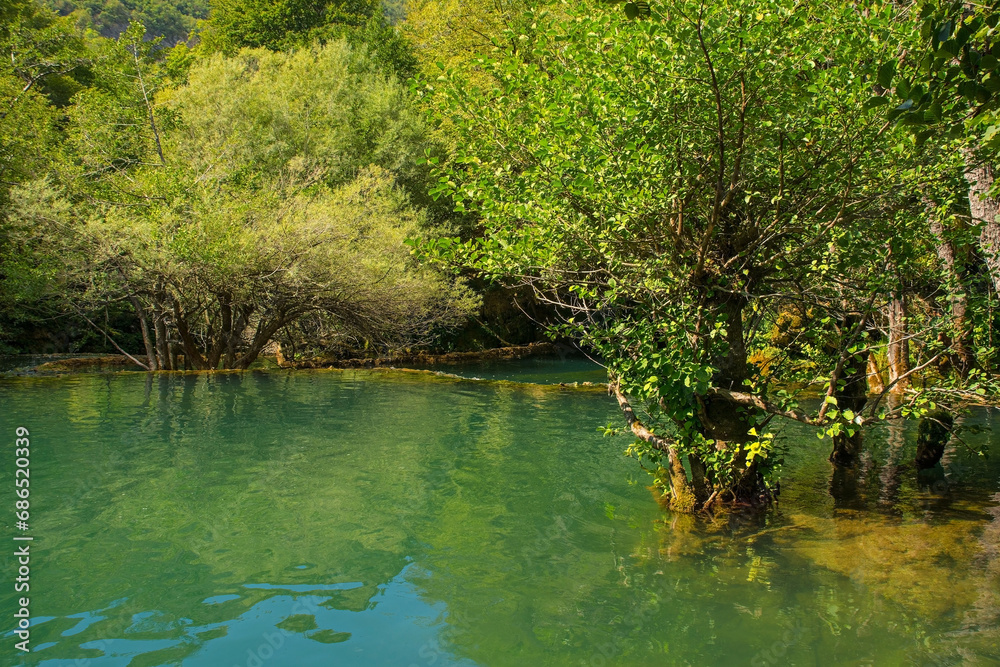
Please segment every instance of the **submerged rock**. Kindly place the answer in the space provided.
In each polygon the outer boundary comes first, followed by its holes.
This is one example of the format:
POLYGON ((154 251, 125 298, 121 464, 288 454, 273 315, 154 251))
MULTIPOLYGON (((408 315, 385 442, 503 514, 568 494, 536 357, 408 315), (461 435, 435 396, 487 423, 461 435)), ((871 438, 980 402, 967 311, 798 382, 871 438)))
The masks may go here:
POLYGON ((830 519, 800 514, 791 515, 791 523, 799 529, 777 535, 777 541, 817 565, 846 576, 878 595, 932 619, 969 608, 977 598, 977 577, 970 574, 970 566, 982 553, 979 537, 982 526, 980 517, 929 523, 918 519, 901 520, 867 513, 848 511, 830 519))

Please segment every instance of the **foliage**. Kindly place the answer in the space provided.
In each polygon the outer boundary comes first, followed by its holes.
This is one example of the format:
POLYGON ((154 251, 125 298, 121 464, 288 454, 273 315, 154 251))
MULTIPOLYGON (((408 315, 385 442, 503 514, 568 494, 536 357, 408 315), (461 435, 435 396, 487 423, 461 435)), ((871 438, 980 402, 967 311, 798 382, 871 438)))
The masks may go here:
POLYGON ((439 64, 447 69, 466 63, 479 56, 487 55, 499 48, 517 50, 521 43, 519 36, 529 29, 524 12, 537 4, 526 0, 501 0, 489 3, 469 2, 465 0, 417 0, 408 5, 405 27, 405 34, 412 44, 425 72, 435 72, 439 64))
POLYGON ((51 274, 53 255, 44 251, 52 244, 33 233, 31 241, 24 236, 15 217, 20 197, 17 190, 28 180, 47 176, 53 156, 58 152, 61 140, 59 107, 64 106, 87 78, 90 55, 83 42, 68 22, 32 2, 4 3, 0 32, 0 149, 0 341, 18 335, 24 328, 54 315, 48 297, 53 293, 45 284, 46 277, 51 274))
POLYGON ((406 78, 414 71, 415 61, 409 47, 387 20, 381 4, 376 0, 282 0, 278 3, 267 0, 219 0, 213 4, 210 20, 202 37, 207 48, 232 55, 242 48, 267 48, 273 50, 284 50, 346 39, 355 47, 364 46, 373 52, 376 62, 388 73, 394 73, 406 78))
POLYGON ((692 470, 706 466, 708 488, 694 490, 702 502, 714 491, 752 498, 771 445, 765 426, 778 413, 817 425, 836 439, 879 417, 877 401, 864 413, 843 403, 871 344, 870 325, 895 277, 890 267, 925 253, 926 229, 907 175, 915 157, 913 146, 868 105, 881 62, 894 44, 895 8, 752 0, 711 4, 679 0, 654 7, 651 18, 632 22, 619 10, 588 6, 565 18, 533 12, 530 57, 509 50, 445 74, 424 90, 458 132, 459 157, 443 169, 436 193, 451 196, 459 210, 471 209, 482 215, 485 236, 463 243, 428 243, 429 255, 468 266, 494 279, 531 285, 540 298, 556 305, 566 320, 552 332, 576 337, 601 354, 623 393, 641 399, 659 435, 645 438, 642 450, 669 458, 673 474, 685 475, 679 461, 687 454, 692 470), (811 416, 801 412, 747 363, 748 355, 767 345, 762 332, 789 303, 810 308, 816 317, 807 343, 820 352, 812 379, 825 383, 826 402, 811 416), (500 87, 471 86, 483 73, 500 87))
POLYGON ((80 30, 92 30, 103 37, 115 39, 133 23, 141 23, 147 27, 149 36, 162 39, 163 44, 170 46, 187 41, 200 20, 207 18, 210 3, 205 0, 46 0, 47 4, 58 13, 71 19, 80 30))
POLYGON ((899 43, 907 48, 880 66, 877 81, 881 94, 871 99, 869 106, 890 106, 889 117, 913 130, 921 143, 942 132, 951 139, 964 139, 969 132, 981 136, 984 144, 995 154, 1000 145, 1000 95, 1000 66, 994 46, 1000 21, 1000 3, 972 4, 939 0, 919 0, 908 7, 918 19, 909 24, 911 33, 899 36, 899 43))
POLYGON ((187 362, 197 368, 247 367, 278 332, 307 313, 315 313, 342 339, 393 345, 422 344, 438 329, 457 323, 473 303, 463 289, 413 265, 404 241, 410 235, 432 232, 403 189, 417 180, 413 156, 425 147, 421 120, 409 110, 404 88, 393 79, 381 75, 371 61, 342 42, 287 55, 251 49, 232 59, 217 55, 195 64, 185 86, 160 93, 160 102, 146 106, 155 77, 146 72, 142 40, 127 44, 128 32, 117 42, 123 53, 133 53, 134 74, 78 97, 73 135, 81 159, 78 180, 92 180, 93 214, 77 222, 85 250, 77 278, 89 299, 133 302, 144 326, 147 316, 155 333, 157 351, 148 348, 149 365, 171 368, 169 345, 181 345, 187 362), (115 117, 135 134, 124 137, 104 124, 115 117))

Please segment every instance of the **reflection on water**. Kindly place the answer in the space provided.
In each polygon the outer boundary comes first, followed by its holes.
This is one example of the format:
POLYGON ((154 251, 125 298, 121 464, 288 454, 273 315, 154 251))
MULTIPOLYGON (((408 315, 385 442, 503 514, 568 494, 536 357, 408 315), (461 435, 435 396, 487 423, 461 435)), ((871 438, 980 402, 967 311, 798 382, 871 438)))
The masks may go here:
MULTIPOLYGON (((1000 467, 949 450, 935 479, 920 478, 912 464, 915 432, 896 426, 873 430, 855 468, 831 475, 826 442, 794 424, 781 435, 786 451, 780 505, 766 514, 715 519, 661 514, 647 491, 647 476, 620 455, 628 440, 602 438, 596 428, 619 418, 604 392, 456 381, 418 374, 317 372, 223 374, 116 374, 0 380, 0 433, 27 425, 33 435, 32 480, 32 654, 16 655, 9 635, 0 650, 2 664, 126 666, 498 665, 795 664, 998 664, 1000 640, 1000 467)), ((4 586, 0 604, 11 610, 15 600, 4 586)), ((983 410, 971 422, 989 427, 991 415, 983 410)))

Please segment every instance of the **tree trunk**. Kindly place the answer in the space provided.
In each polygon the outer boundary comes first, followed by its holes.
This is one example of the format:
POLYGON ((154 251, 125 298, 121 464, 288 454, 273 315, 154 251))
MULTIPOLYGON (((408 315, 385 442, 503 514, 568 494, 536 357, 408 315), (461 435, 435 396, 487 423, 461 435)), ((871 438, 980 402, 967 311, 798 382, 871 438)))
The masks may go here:
POLYGON ((967 377, 974 361, 968 342, 969 329, 967 321, 968 304, 954 245, 945 233, 944 225, 933 213, 933 208, 929 201, 925 199, 925 203, 930 214, 930 229, 937 240, 936 251, 945 276, 953 330, 950 339, 951 350, 950 361, 963 379, 967 377))
POLYGON ((889 382, 894 384, 891 391, 898 393, 904 392, 909 383, 908 378, 903 378, 909 371, 909 347, 906 304, 905 297, 900 291, 893 295, 888 308, 888 319, 889 337, 887 353, 888 360, 889 382))
MULTIPOLYGON (((859 354, 849 358, 842 369, 842 380, 838 380, 838 386, 834 394, 837 401, 837 407, 842 411, 849 410, 859 415, 867 403, 867 371, 868 361, 863 355, 859 354)), ((833 439, 833 450, 830 456, 830 461, 837 465, 852 465, 861 450, 862 440, 862 428, 857 425, 847 425, 833 439)), ((844 326, 845 335, 850 327, 844 326)))
POLYGON ((169 338, 166 323, 167 314, 164 308, 164 304, 166 300, 166 293, 163 279, 158 279, 156 285, 153 297, 154 310, 153 317, 156 350, 158 359, 158 365, 161 370, 172 370, 169 348, 169 338))
POLYGON ((867 374, 868 392, 874 394, 880 394, 885 390, 885 385, 881 370, 878 365, 874 352, 869 352, 867 364, 867 374))
POLYGON ((179 302, 176 298, 173 303, 173 307, 175 322, 184 350, 185 370, 189 364, 199 370, 206 370, 210 368, 209 364, 198 349, 195 341, 190 331, 186 316, 182 310, 179 302))
POLYGON ((146 318, 145 311, 137 297, 133 295, 130 299, 138 317, 148 364, 149 370, 153 371, 158 370, 157 360, 155 350, 151 341, 146 318))
POLYGON ((997 199, 988 195, 994 183, 994 173, 992 164, 978 160, 971 149, 963 149, 965 161, 965 178, 969 186, 968 195, 972 223, 979 228, 979 244, 996 291, 1000 294, 1000 226, 997 222, 997 215, 1000 210, 997 199))
MULTIPOLYGON (((748 434, 755 422, 756 410, 736 403, 722 395, 715 394, 699 398, 699 417, 704 435, 713 440, 718 451, 725 451, 733 447, 740 447, 754 439, 748 434)), ((739 391, 745 388, 749 370, 744 339, 743 312, 747 301, 743 296, 731 295, 719 306, 726 319, 726 353, 715 360, 719 371, 714 379, 715 386, 731 390, 739 391)), ((747 463, 745 453, 735 458, 733 474, 737 481, 731 490, 734 502, 756 504, 766 495, 766 487, 755 462, 747 463)))
POLYGON ((661 472, 661 478, 666 477, 665 481, 670 493, 667 503, 671 509, 690 512, 698 509, 699 505, 692 486, 672 442, 654 434, 638 420, 632 408, 617 382, 613 379, 608 388, 615 394, 627 424, 632 432, 639 438, 649 443, 667 456, 668 467, 661 472))
POLYGON ((171 370, 168 343, 168 338, 165 315, 159 307, 154 309, 154 322, 155 344, 159 369, 164 370, 171 370))
POLYGON ((916 462, 917 468, 922 470, 935 467, 941 459, 945 449, 951 437, 954 421, 952 415, 946 411, 940 409, 931 412, 921 419, 918 426, 916 462))
MULTIPOLYGON (((748 461, 744 446, 754 439, 749 433, 761 412, 758 407, 739 402, 732 396, 720 391, 695 396, 695 410, 700 431, 718 452, 739 451, 739 455, 734 456, 731 469, 726 471, 727 482, 713 479, 704 459, 695 454, 688 456, 691 472, 689 476, 676 450, 674 441, 655 435, 639 422, 617 382, 613 381, 609 388, 616 394, 627 423, 634 434, 667 455, 667 465, 658 471, 658 477, 671 493, 665 503, 674 511, 690 512, 708 508, 716 500, 737 505, 763 505, 770 497, 756 459, 748 461)), ((730 294, 710 303, 726 321, 725 347, 711 359, 718 371, 712 379, 715 387, 725 391, 738 393, 745 389, 749 374, 744 336, 743 313, 746 303, 745 297, 730 294)), ((257 337, 262 345, 274 332, 265 337, 266 330, 260 330, 257 337)))
POLYGON ((701 458, 694 454, 688 456, 689 465, 691 472, 691 485, 694 493, 695 499, 699 506, 703 505, 711 495, 711 484, 707 474, 707 470, 705 465, 701 458))
POLYGON ((274 315, 274 319, 268 322, 262 321, 258 323, 258 327, 246 353, 234 362, 233 368, 245 369, 257 359, 260 353, 280 328, 286 325, 292 316, 287 313, 279 312, 274 315))
POLYGON ((214 370, 218 368, 223 353, 229 344, 233 329, 231 297, 228 293, 220 293, 218 297, 220 312, 221 328, 218 334, 213 341, 211 349, 208 350, 207 361, 208 367, 214 370))

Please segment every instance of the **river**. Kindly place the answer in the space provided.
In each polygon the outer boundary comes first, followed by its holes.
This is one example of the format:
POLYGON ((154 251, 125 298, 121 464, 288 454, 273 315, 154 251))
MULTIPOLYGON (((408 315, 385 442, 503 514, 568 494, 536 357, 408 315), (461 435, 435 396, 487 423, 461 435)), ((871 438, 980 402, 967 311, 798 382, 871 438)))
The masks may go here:
MULTIPOLYGON (((21 425, 31 432, 31 653, 15 651, 14 608, 13 506, 4 513, 9 545, 0 561, 3 664, 78 667, 249 667, 507 665, 803 665, 1000 664, 1000 466, 951 447, 937 473, 920 478, 912 466, 916 428, 882 427, 867 434, 866 453, 854 474, 834 476, 826 459, 829 443, 795 424, 779 435, 784 454, 779 504, 764 514, 713 520, 662 513, 648 489, 650 477, 622 454, 630 438, 603 436, 600 427, 621 422, 615 403, 603 390, 550 384, 601 379, 599 372, 578 362, 553 360, 496 368, 459 367, 454 372, 489 379, 475 381, 415 372, 317 371, 150 375, 130 372, 0 378, 0 431, 9 442, 1 462, 5 504, 13 505, 14 429, 21 425)), ((979 409, 965 423, 989 428, 993 413, 979 409)), ((986 429, 965 439, 1000 441, 986 429)))

